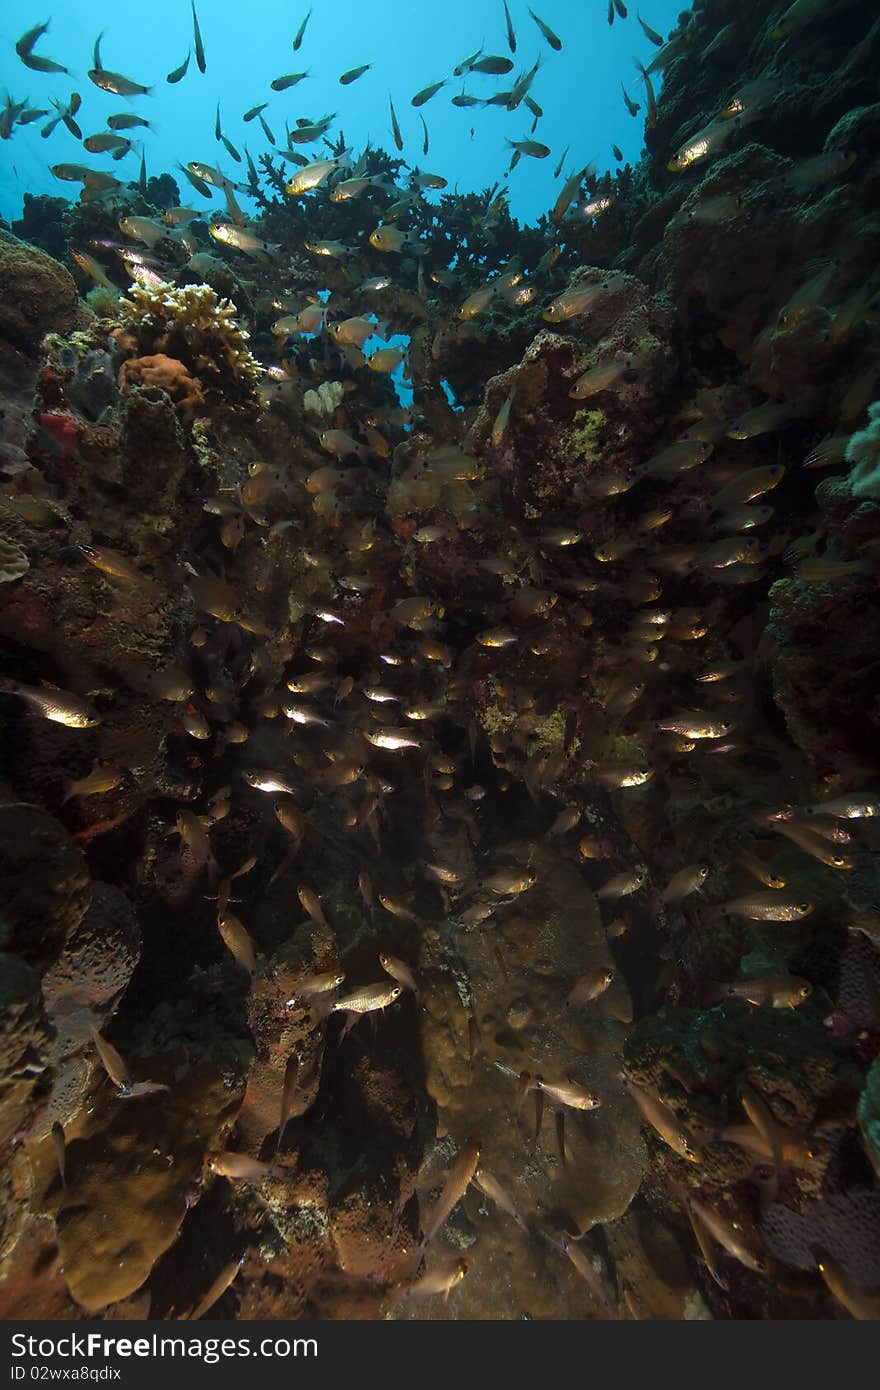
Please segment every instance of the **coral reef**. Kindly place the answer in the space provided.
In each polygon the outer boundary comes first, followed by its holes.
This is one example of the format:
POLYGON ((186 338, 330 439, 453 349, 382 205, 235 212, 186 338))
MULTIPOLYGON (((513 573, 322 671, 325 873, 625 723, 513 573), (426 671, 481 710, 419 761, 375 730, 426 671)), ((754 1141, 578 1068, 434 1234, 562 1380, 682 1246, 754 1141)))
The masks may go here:
POLYGON ((771 0, 705 0, 679 22, 639 167, 581 176, 573 206, 520 228, 499 188, 425 200, 418 170, 369 147, 353 182, 340 133, 318 187, 288 195, 288 165, 270 153, 248 168, 249 220, 224 186, 230 217, 194 215, 169 174, 65 201, 26 198, 18 241, 0 232, 0 581, 0 952, 0 1124, 8 1155, 0 1184, 0 1309, 50 1317, 192 1314, 230 1268, 212 1317, 715 1318, 842 1316, 819 1277, 817 1249, 861 1289, 880 1282, 880 963, 878 613, 877 41, 866 0, 820 12, 780 47, 771 0), (468 1271, 441 1302, 416 1282, 464 1258, 468 1271), (40 246, 74 259, 75 279, 40 246))
POLYGON ((128 298, 123 297, 119 306, 122 327, 115 332, 118 340, 128 349, 137 351, 137 358, 124 362, 120 373, 123 390, 135 380, 183 394, 181 401, 188 409, 202 404, 202 389, 228 401, 249 398, 262 370, 247 346, 248 333, 237 326, 235 305, 219 298, 209 285, 188 285, 178 288, 166 285, 154 287, 134 284, 128 298), (199 379, 198 386, 188 374, 191 370, 199 379))

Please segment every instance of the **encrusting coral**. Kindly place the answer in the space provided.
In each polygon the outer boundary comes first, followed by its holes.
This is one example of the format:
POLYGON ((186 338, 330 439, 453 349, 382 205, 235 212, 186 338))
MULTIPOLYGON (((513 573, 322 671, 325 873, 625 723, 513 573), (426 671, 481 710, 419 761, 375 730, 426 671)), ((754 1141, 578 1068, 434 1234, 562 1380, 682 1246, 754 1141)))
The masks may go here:
POLYGON ((303 398, 303 405, 305 410, 319 416, 330 418, 343 400, 344 392, 343 384, 339 382, 322 382, 316 390, 307 390, 303 398))
POLYGON ((124 393, 129 391, 134 384, 162 388, 185 410, 197 411, 204 406, 204 395, 199 382, 191 376, 181 361, 161 353, 125 360, 120 369, 120 387, 124 393))
POLYGON ((10 537, 0 532, 0 583, 8 583, 20 578, 29 569, 29 562, 27 554, 23 547, 10 537))

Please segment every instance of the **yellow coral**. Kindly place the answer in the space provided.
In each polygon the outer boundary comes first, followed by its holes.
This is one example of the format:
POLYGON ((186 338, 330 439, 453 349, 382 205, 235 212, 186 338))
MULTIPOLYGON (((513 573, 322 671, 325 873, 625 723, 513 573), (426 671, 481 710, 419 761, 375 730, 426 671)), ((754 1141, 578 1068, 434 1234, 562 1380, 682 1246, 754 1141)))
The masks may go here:
POLYGON ((599 443, 608 419, 602 410, 580 410, 575 417, 575 426, 572 437, 576 453, 588 459, 594 459, 599 457, 599 443))
POLYGON ((229 366, 237 376, 252 384, 260 377, 262 369, 247 347, 249 334, 236 323, 236 306, 228 299, 220 299, 210 286, 202 284, 177 287, 164 283, 154 286, 133 284, 130 298, 121 299, 121 307, 128 319, 138 322, 150 321, 161 334, 180 328, 187 337, 199 333, 210 335, 224 352, 229 366))
MULTIPOLYGON (((546 716, 542 723, 536 725, 534 732, 538 744, 543 747, 560 747, 564 744, 566 719, 564 711, 560 709, 556 709, 546 716)), ((578 746, 576 740, 572 746, 573 750, 578 746)))
POLYGON ((499 704, 492 703, 486 706, 479 714, 480 721, 487 734, 491 734, 499 732, 507 732, 515 721, 516 711, 503 709, 499 704))

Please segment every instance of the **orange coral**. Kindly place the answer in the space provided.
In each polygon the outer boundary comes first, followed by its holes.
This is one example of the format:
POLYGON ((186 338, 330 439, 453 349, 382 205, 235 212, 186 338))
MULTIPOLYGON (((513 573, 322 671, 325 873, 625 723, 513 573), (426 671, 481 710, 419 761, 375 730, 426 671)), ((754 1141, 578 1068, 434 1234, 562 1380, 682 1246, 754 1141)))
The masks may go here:
POLYGON ((124 350, 128 352, 135 352, 137 347, 137 341, 135 335, 126 331, 120 327, 112 329, 109 336, 117 341, 124 350))
POLYGON ((179 360, 160 353, 127 360, 122 364, 119 377, 120 388, 126 393, 134 383, 160 387, 169 393, 176 403, 188 410, 196 411, 204 405, 204 396, 199 381, 190 375, 185 365, 179 360))

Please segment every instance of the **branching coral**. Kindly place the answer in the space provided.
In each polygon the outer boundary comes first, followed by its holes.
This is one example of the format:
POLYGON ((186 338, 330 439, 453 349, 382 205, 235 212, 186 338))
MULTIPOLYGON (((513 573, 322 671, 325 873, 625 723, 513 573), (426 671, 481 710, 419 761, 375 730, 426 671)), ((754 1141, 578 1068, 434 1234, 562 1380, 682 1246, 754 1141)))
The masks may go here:
POLYGON ((163 355, 176 358, 206 387, 217 384, 228 394, 231 384, 250 395, 261 373, 260 366, 248 348, 248 334, 236 321, 237 309, 231 301, 219 298, 213 289, 206 285, 189 285, 182 287, 164 284, 155 287, 138 285, 132 286, 131 297, 122 299, 121 306, 124 327, 135 332, 141 356, 163 355))
POLYGON ((214 291, 202 285, 189 285, 179 288, 165 284, 154 286, 134 284, 131 288, 131 298, 123 298, 122 305, 128 317, 136 322, 150 320, 157 329, 169 331, 176 325, 204 332, 227 328, 236 331, 234 322, 235 308, 229 301, 219 301, 214 291))

